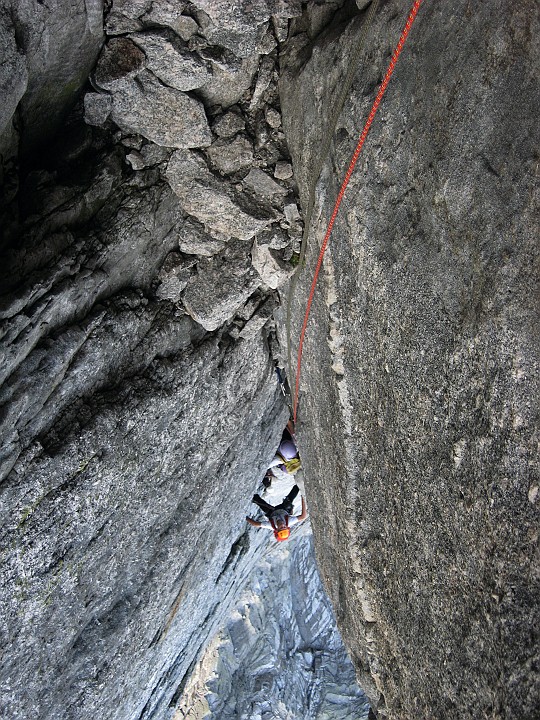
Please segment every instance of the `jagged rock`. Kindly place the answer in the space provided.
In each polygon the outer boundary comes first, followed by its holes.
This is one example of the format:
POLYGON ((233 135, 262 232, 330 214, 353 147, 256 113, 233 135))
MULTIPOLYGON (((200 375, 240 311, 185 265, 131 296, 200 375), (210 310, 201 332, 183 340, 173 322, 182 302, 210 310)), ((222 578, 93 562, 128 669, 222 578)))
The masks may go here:
MULTIPOLYGON (((116 316, 111 312, 93 340, 111 353, 114 334, 123 357, 131 357, 124 333, 125 321, 130 320, 130 341, 140 362, 128 365, 132 379, 121 377, 56 421, 17 466, 17 472, 1 487, 11 512, 2 514, 2 545, 8 549, 3 561, 3 582, 0 588, 3 616, 11 620, 5 631, 12 650, 1 659, 2 711, 12 719, 76 714, 78 718, 107 717, 112 706, 117 717, 141 716, 146 705, 163 717, 202 642, 218 627, 234 582, 248 573, 256 548, 248 542, 235 554, 230 549, 242 535, 247 501, 265 466, 259 459, 261 447, 268 457, 287 410, 280 403, 264 343, 254 338, 248 343, 203 342, 193 351, 184 327, 192 322, 184 315, 176 319, 159 314, 146 330, 141 324, 148 314, 135 306, 116 316), (235 397, 235 421, 225 417, 231 395, 235 397), (227 436, 226 445, 216 445, 218 430, 227 436), (177 683, 161 684, 168 672, 176 676, 177 683), (99 673, 99 683, 88 680, 87 672, 99 673), (15 676, 22 681, 19 687, 8 681, 15 676), (259 421, 253 423, 253 399, 259 421), (158 667, 158 673, 147 674, 150 666, 158 667), (213 487, 209 477, 220 477, 213 487), (209 615, 207 599, 215 608, 209 615), (37 671, 46 666, 45 678, 37 671)), ((76 373, 80 384, 87 375, 101 387, 106 379, 92 371, 91 361, 100 358, 97 346, 91 354, 83 346, 70 378, 76 373)))
POLYGON ((84 97, 84 118, 86 123, 90 125, 100 126, 104 125, 109 118, 112 108, 112 96, 102 93, 86 93, 84 97))
POLYGON ((136 76, 146 65, 146 58, 144 52, 128 38, 111 38, 102 50, 94 74, 95 83, 101 88, 108 90, 113 90, 122 85, 123 81, 136 76))
POLYGON ((170 87, 183 91, 189 91, 203 86, 211 78, 212 73, 198 55, 175 44, 168 38, 153 32, 139 33, 130 36, 134 43, 141 48, 146 56, 148 68, 164 83, 170 87))
POLYGON ((245 130, 245 121, 239 114, 233 111, 230 111, 221 116, 217 119, 212 127, 213 132, 219 137, 228 139, 234 137, 239 132, 245 130))
POLYGON ((261 102, 264 93, 269 87, 273 77, 275 62, 270 56, 263 56, 259 68, 255 86, 249 107, 250 113, 257 109, 261 102))
POLYGON ((198 32, 198 26, 195 20, 188 16, 180 16, 171 26, 184 41, 187 42, 198 32))
POLYGON ((290 179, 293 175, 293 171, 292 164, 288 162, 284 161, 280 161, 276 163, 274 171, 274 177, 281 180, 286 180, 290 179))
POLYGON ((257 241, 259 245, 268 245, 269 248, 274 249, 282 249, 288 246, 292 242, 289 236, 279 225, 272 225, 269 229, 257 235, 257 241))
POLYGON ((147 167, 151 167, 162 163, 168 160, 170 153, 168 149, 152 143, 148 143, 139 148, 141 150, 135 150, 129 153, 126 157, 127 160, 135 170, 140 170, 147 167))
POLYGON ((260 244, 255 240, 252 249, 252 260, 253 266, 265 284, 274 290, 284 285, 294 272, 294 267, 282 260, 277 251, 264 244, 260 244))
POLYGON ((191 276, 191 269, 196 262, 194 259, 188 260, 184 259, 178 252, 170 252, 160 269, 157 279, 160 283, 156 291, 157 298, 166 299, 178 303, 182 292, 188 283, 191 276))
POLYGON ((150 11, 144 15, 145 22, 169 27, 186 42, 198 31, 198 26, 195 20, 188 16, 182 15, 186 7, 186 3, 173 0, 161 0, 159 3, 153 2, 150 11))
POLYGON ((183 224, 178 233, 178 245, 181 252, 187 254, 191 254, 204 257, 210 257, 223 250, 226 244, 226 240, 217 238, 208 234, 204 229, 203 225, 195 221, 189 217, 183 224))
POLYGON ((271 107, 266 110, 265 115, 266 122, 274 129, 281 127, 281 115, 278 111, 271 107))
POLYGON ((167 166, 166 177, 186 212, 201 222, 210 233, 218 232, 219 236, 236 237, 245 240, 251 239, 255 234, 268 226, 272 218, 259 218, 249 214, 241 208, 235 199, 223 185, 218 183, 201 158, 189 151, 176 151, 167 166))
POLYGON ((212 79, 203 86, 198 92, 201 98, 208 104, 228 108, 234 105, 249 91, 258 68, 259 62, 258 56, 248 56, 233 67, 224 68, 221 64, 212 59, 213 73, 212 79))
POLYGON ((239 331, 239 336, 245 340, 249 340, 255 337, 269 321, 272 317, 273 310, 275 305, 270 298, 261 307, 260 306, 248 320, 244 327, 239 331))
POLYGON ((182 148, 205 147, 211 144, 212 136, 202 103, 180 91, 163 86, 149 71, 144 71, 134 80, 125 80, 115 88, 113 95, 113 106, 111 117, 118 126, 125 131, 138 133, 161 146, 182 148))
POLYGON ((225 252, 200 260, 197 267, 197 275, 191 278, 182 296, 182 301, 189 315, 207 330, 212 331, 228 322, 260 284, 260 280, 251 265, 249 252, 251 244, 238 240, 230 242, 225 252))
POLYGON ((243 0, 232 6, 227 0, 198 0, 197 7, 204 11, 208 22, 203 27, 204 34, 211 43, 228 48, 240 57, 248 57, 258 52, 261 41, 265 38, 268 22, 271 16, 290 18, 301 15, 301 2, 297 0, 258 0, 254 2, 243 0))
MULTIPOLYGON (((154 3, 157 8, 166 7, 168 2, 161 0, 153 1, 155 0, 112 0, 112 6, 111 13, 120 13, 126 17, 134 20, 142 17, 148 13, 153 9, 154 3)), ((184 8, 185 4, 183 0, 179 0, 178 6, 184 8)))
POLYGON ((285 17, 280 17, 272 16, 272 25, 274 32, 276 38, 279 43, 283 43, 287 39, 289 32, 289 19, 285 17))
POLYGON ((272 178, 263 171, 258 168, 252 168, 242 182, 254 192, 264 198, 270 199, 281 196, 287 195, 288 190, 274 181, 272 178))
MULTIPOLYGON (((120 133, 121 136, 120 139, 121 144, 125 147, 133 149, 137 151, 141 151, 143 147, 144 139, 139 135, 123 135, 120 133)), ((167 150, 163 148, 152 143, 149 143, 145 146, 148 148, 153 147, 157 153, 167 153, 167 150)))
POLYGON ((225 140, 215 142, 208 148, 207 153, 213 166, 222 174, 227 175, 246 169, 252 165, 253 161, 253 147, 251 142, 246 138, 242 136, 238 136, 233 141, 225 140))
POLYGON ((316 570, 310 536, 300 537, 288 548, 278 546, 270 550, 262 561, 253 569, 250 581, 240 598, 223 631, 213 641, 197 665, 186 686, 185 694, 175 711, 189 713, 200 701, 204 704, 208 719, 236 720, 241 717, 258 718, 275 717, 275 710, 279 707, 280 716, 305 719, 360 720, 368 715, 367 699, 356 684, 354 671, 335 626, 332 610, 316 570), (283 642, 288 648, 283 654, 283 642))

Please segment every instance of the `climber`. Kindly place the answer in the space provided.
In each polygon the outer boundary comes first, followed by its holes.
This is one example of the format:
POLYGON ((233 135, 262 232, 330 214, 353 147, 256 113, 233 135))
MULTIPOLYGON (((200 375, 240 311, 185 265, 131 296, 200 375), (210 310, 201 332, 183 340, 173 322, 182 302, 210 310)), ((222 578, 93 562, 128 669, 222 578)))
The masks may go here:
POLYGON ((304 520, 307 516, 307 511, 304 497, 302 497, 302 505, 301 514, 297 516, 293 516, 293 501, 299 492, 299 487, 295 484, 292 489, 279 505, 273 506, 268 503, 261 497, 257 494, 253 496, 253 502, 259 506, 267 516, 268 520, 264 521, 256 521, 249 517, 246 517, 247 522, 254 527, 259 528, 264 528, 273 530, 276 541, 283 541, 288 539, 290 535, 290 528, 304 520))
POLYGON ((301 463, 295 442, 294 435, 294 426, 290 419, 283 433, 281 442, 278 448, 276 455, 270 464, 263 483, 267 487, 271 486, 267 479, 271 480, 272 474, 271 469, 278 466, 281 470, 290 474, 295 474, 301 467, 301 463))

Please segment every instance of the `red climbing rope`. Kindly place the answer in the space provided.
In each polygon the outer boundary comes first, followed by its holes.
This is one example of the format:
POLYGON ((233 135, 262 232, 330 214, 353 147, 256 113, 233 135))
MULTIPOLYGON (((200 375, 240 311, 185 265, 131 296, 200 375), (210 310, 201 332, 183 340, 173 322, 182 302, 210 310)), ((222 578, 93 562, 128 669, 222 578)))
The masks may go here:
POLYGON ((346 189, 372 123, 380 103, 394 70, 397 61, 421 4, 422 0, 415 0, 391 60, 357 144, 336 200, 334 207, 320 251, 312 283, 300 336, 298 352, 293 411, 294 422, 296 423, 302 353, 305 334, 316 285, 324 254, 346 189))

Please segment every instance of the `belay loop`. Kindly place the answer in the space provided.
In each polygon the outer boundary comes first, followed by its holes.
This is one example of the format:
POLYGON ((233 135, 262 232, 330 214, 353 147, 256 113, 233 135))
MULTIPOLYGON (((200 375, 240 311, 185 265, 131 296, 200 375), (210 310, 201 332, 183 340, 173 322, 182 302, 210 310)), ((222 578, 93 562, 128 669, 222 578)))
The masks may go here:
POLYGON ((387 70, 357 144, 337 197, 320 251, 312 282, 301 331, 298 350, 293 407, 293 419, 296 424, 297 415, 301 362, 304 340, 311 307, 318 278, 324 255, 341 203, 355 166, 374 118, 392 75, 397 61, 400 55, 407 37, 423 0, 415 0, 387 70))

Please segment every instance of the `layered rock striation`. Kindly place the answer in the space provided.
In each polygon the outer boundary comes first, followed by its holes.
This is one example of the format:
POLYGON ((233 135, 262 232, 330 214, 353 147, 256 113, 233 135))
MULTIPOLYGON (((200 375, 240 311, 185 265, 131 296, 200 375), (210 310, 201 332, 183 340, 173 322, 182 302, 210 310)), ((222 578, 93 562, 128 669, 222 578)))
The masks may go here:
POLYGON ((238 598, 224 628, 209 646, 195 668, 186 686, 184 696, 175 716, 177 720, 201 717, 241 720, 255 720, 265 718, 332 718, 336 720, 359 720, 367 717, 369 708, 366 697, 356 684, 354 670, 337 630, 330 603, 321 583, 313 554, 311 530, 307 522, 295 531, 294 541, 284 546, 271 546, 254 568, 244 591, 238 598))

